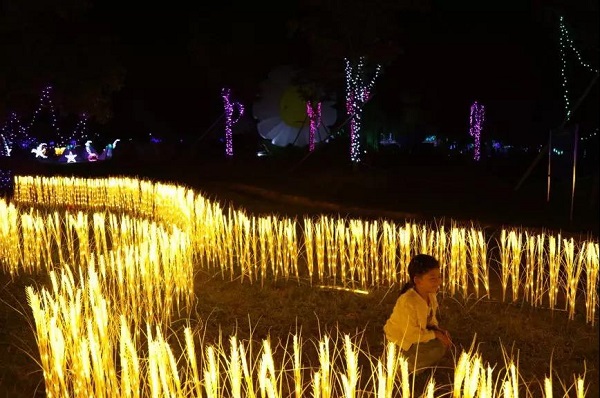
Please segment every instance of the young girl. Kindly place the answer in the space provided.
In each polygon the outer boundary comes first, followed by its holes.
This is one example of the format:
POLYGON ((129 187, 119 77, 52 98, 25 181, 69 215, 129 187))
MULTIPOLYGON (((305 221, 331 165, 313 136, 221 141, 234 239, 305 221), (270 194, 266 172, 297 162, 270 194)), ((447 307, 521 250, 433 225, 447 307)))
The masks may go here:
POLYGON ((387 339, 397 344, 409 362, 409 370, 418 372, 424 368, 434 365, 445 355, 452 343, 450 335, 446 330, 439 328, 436 316, 438 305, 436 298, 436 294, 441 284, 440 266, 438 261, 434 257, 424 254, 418 254, 412 258, 408 266, 409 280, 402 288, 392 313, 383 328, 387 339))

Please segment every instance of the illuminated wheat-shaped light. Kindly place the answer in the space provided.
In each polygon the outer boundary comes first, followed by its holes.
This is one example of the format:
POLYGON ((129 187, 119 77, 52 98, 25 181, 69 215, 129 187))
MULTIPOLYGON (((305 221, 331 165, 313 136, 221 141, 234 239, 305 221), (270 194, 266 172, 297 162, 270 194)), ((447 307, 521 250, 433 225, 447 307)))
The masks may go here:
POLYGON ((552 311, 555 307, 560 284, 560 279, 559 281, 561 266, 561 238, 559 233, 557 238, 553 236, 549 237, 548 271, 549 279, 548 293, 549 297, 549 306, 552 311))
POLYGON ((338 253, 338 257, 340 264, 340 278, 343 287, 348 287, 348 271, 349 261, 346 244, 346 227, 345 220, 339 217, 335 221, 335 228, 336 242, 335 242, 338 253))
POLYGON ((213 346, 207 346, 205 350, 204 369, 204 382, 205 390, 207 398, 219 398, 220 386, 220 374, 216 356, 215 349, 213 346))
POLYGON ((545 241, 546 235, 544 233, 536 235, 536 253, 537 255, 536 268, 535 289, 533 307, 542 306, 543 298, 544 294, 547 289, 545 283, 546 270, 544 265, 547 252, 545 248, 545 241))
POLYGON ((568 310, 568 316, 571 321, 575 318, 575 309, 579 282, 581 277, 583 258, 583 250, 579 249, 576 258, 575 255, 575 243, 572 238, 569 240, 564 240, 563 250, 564 254, 565 284, 565 310, 568 310))
POLYGON ((433 255, 438 259, 440 265, 440 269, 442 280, 442 294, 445 294, 446 290, 446 277, 449 260, 447 251, 448 247, 448 242, 446 230, 444 225, 441 225, 435 232, 435 238, 436 242, 433 255))
POLYGON ((244 347, 243 343, 240 342, 239 347, 243 373, 246 386, 247 386, 246 396, 249 398, 255 398, 256 395, 254 385, 252 371, 252 363, 249 364, 246 353, 246 349, 244 347))
POLYGON ((140 372, 140 362, 137 353, 137 349, 131 337, 125 316, 121 313, 120 318, 121 331, 120 329, 119 351, 121 364, 121 375, 120 379, 121 383, 121 387, 120 391, 121 397, 128 398, 139 398, 140 396, 141 377, 140 372))
POLYGON ((345 231, 345 246, 347 247, 348 259, 348 278, 350 282, 351 287, 354 288, 355 286, 355 274, 357 265, 357 261, 356 259, 357 255, 356 250, 357 252, 357 243, 354 236, 348 227, 345 231))
POLYGON ((7 203, 5 199, 0 198, 0 264, 5 272, 8 271, 12 278, 19 274, 22 252, 20 235, 18 231, 18 227, 19 213, 13 203, 7 203))
POLYGON ((318 383, 319 387, 319 396, 322 398, 331 398, 332 388, 331 381, 332 372, 330 360, 331 360, 330 353, 329 336, 325 335, 319 342, 319 347, 318 351, 319 363, 320 366, 317 372, 318 376, 315 375, 314 381, 315 387, 318 383))
POLYGON ((456 294, 457 287, 461 288, 464 294, 466 294, 468 289, 467 283, 466 252, 465 235, 467 231, 463 228, 453 227, 451 230, 450 253, 450 257, 448 273, 448 281, 450 288, 450 294, 452 295, 456 294))
POLYGON ((228 363, 228 367, 227 372, 229 377, 231 390, 230 388, 231 397, 235 398, 241 398, 242 380, 242 370, 241 366, 240 353, 237 342, 237 336, 230 336, 230 353, 228 363))
POLYGON ((302 338, 297 334, 293 334, 293 368, 294 390, 294 394, 295 398, 301 398, 303 390, 302 364, 302 338))
POLYGON ((369 246, 369 260, 371 272, 371 286, 379 287, 384 278, 380 255, 384 250, 380 243, 380 235, 381 237, 380 224, 377 220, 371 223, 368 235, 369 239, 368 248, 369 246))
POLYGON ((341 375, 343 395, 346 398, 354 398, 356 395, 356 390, 359 378, 358 363, 358 353, 348 334, 344 334, 344 351, 346 362, 346 373, 341 375))
MULTIPOLYGON (((405 376, 402 373, 403 366, 407 369, 408 365, 406 359, 398 352, 396 343, 388 342, 385 347, 382 357, 377 359, 376 364, 376 368, 373 370, 375 375, 375 394, 377 398, 392 398, 394 395, 397 377, 399 369, 402 376, 405 376)), ((408 378, 401 380, 401 386, 404 390, 404 384, 408 384, 409 382, 408 378)), ((408 370, 406 373, 406 377, 408 377, 408 370)))
POLYGON ((314 267, 315 249, 314 232, 312 220, 308 217, 304 217, 304 228, 303 232, 304 244, 304 251, 309 280, 310 285, 312 286, 313 282, 314 267))
POLYGON ((535 300, 535 288, 534 284, 537 267, 536 264, 536 236, 530 236, 526 230, 525 233, 525 240, 526 244, 525 255, 525 273, 523 289, 523 293, 526 300, 533 304, 535 300))
POLYGON ((585 377, 583 376, 579 376, 575 378, 574 387, 575 385, 575 392, 576 398, 584 398, 586 389, 585 388, 585 377))
POLYGON ((314 226, 314 232, 315 234, 314 239, 316 251, 317 273, 319 282, 322 283, 324 282, 325 271, 326 267, 325 258, 325 233, 323 225, 320 219, 314 226))
POLYGON ((467 251, 469 255, 469 259, 471 264, 471 274, 473 282, 476 298, 479 298, 480 294, 479 289, 479 283, 483 266, 481 262, 481 254, 479 242, 479 236, 477 232, 474 228, 470 228, 467 233, 468 243, 468 247, 467 251))
POLYGON ((480 270, 482 279, 487 296, 490 297, 490 270, 487 256, 488 250, 487 243, 484 237, 482 230, 478 231, 481 266, 480 270))
POLYGON ((332 218, 326 216, 322 216, 319 218, 320 232, 322 235, 320 238, 324 246, 324 257, 329 276, 332 278, 332 283, 334 286, 337 282, 338 272, 338 249, 336 245, 335 224, 332 218))
POLYGON ((364 289, 367 285, 366 281, 367 269, 366 271, 365 256, 366 249, 365 240, 366 242, 364 225, 362 221, 357 219, 351 219, 349 222, 349 228, 351 236, 351 240, 354 244, 354 247, 356 251, 355 258, 356 264, 354 267, 354 271, 351 276, 354 283, 354 274, 358 275, 358 282, 360 287, 364 289))
POLYGON ((594 327, 595 319, 595 313, 598 300, 598 288, 597 290, 598 283, 599 261, 599 243, 587 242, 584 247, 585 247, 586 264, 585 266, 586 274, 586 283, 585 287, 586 291, 585 299, 586 311, 586 320, 594 327))
POLYGON ((508 286, 508 282, 510 275, 510 248, 507 235, 507 231, 502 228, 499 240, 500 256, 500 274, 502 290, 502 301, 504 302, 506 299, 506 291, 508 286))
POLYGON ((396 240, 395 227, 391 222, 385 220, 382 222, 381 235, 379 243, 381 254, 380 269, 381 267, 381 282, 391 285, 395 282, 396 276, 396 255, 395 244, 396 240))
POLYGON ((411 244, 411 225, 407 222, 404 226, 399 227, 398 236, 399 262, 401 274, 400 280, 403 282, 409 279, 408 278, 407 267, 410 261, 412 255, 411 244))
POLYGON ((278 398, 279 396, 277 386, 277 376, 275 372, 275 367, 273 361, 273 356, 269 340, 265 339, 263 342, 263 349, 261 357, 258 377, 260 390, 263 397, 274 398, 278 398))
POLYGON ((517 301, 519 297, 519 289, 521 285, 520 274, 521 265, 523 249, 522 244, 522 234, 515 231, 511 231, 508 236, 510 255, 510 264, 509 266, 510 270, 512 293, 512 298, 513 302, 517 301))

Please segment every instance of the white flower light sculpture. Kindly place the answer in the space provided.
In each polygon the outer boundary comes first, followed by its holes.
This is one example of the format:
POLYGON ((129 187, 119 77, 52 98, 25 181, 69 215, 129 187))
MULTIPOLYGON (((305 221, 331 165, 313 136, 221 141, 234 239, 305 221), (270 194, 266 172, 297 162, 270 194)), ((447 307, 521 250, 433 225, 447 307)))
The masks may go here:
POLYGON ((272 144, 281 147, 291 145, 302 147, 323 141, 329 136, 329 127, 336 123, 337 113, 333 106, 335 101, 325 101, 321 103, 320 125, 316 129, 313 123, 313 135, 311 135, 311 119, 307 113, 307 104, 301 93, 302 88, 292 82, 294 71, 291 67, 284 66, 275 69, 269 74, 268 79, 261 83, 261 95, 258 101, 253 105, 253 117, 258 120, 257 128, 261 137, 270 140, 272 144))

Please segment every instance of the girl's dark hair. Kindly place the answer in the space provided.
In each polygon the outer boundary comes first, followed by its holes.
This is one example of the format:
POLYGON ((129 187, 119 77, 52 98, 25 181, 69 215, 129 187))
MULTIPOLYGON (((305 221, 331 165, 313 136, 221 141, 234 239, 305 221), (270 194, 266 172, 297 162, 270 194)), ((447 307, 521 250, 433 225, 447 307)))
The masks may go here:
POLYGON ((417 276, 422 275, 426 273, 435 268, 439 268, 440 266, 439 261, 434 257, 430 255, 424 254, 416 254, 411 260, 408 265, 409 281, 406 282, 400 291, 400 295, 404 294, 407 290, 415 286, 414 283, 414 278, 417 276))

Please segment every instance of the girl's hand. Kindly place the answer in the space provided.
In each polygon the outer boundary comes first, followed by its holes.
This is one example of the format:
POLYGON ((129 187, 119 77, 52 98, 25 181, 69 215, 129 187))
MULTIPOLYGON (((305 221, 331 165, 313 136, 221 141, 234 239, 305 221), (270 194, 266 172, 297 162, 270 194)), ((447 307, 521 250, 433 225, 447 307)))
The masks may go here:
POLYGON ((453 344, 450 335, 447 331, 440 329, 436 329, 434 332, 437 339, 441 341, 447 349, 453 346, 453 344))

